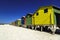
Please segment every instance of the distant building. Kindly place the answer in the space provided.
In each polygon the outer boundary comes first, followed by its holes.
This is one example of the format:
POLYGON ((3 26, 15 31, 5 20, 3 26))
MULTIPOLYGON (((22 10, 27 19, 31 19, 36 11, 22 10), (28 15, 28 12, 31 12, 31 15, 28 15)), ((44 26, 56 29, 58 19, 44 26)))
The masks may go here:
POLYGON ((22 25, 21 24, 21 19, 19 19, 15 21, 15 25, 18 26, 22 25))

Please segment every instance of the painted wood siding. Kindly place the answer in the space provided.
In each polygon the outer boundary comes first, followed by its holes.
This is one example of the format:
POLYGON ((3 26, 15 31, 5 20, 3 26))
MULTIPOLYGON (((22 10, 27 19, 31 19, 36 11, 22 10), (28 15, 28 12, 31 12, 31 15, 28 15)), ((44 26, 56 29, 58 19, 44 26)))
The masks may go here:
POLYGON ((17 23, 18 26, 22 25, 21 24, 21 20, 18 20, 17 23))
POLYGON ((55 13, 59 14, 60 16, 60 10, 59 10, 55 8, 53 8, 54 12, 55 23, 57 26, 57 18, 55 13))
POLYGON ((32 17, 28 17, 30 18, 26 18, 26 25, 32 25, 32 17))
POLYGON ((45 25, 54 24, 54 14, 52 6, 43 6, 45 7, 40 7, 34 14, 32 18, 32 24, 35 25, 45 25), (44 9, 46 9, 47 7, 48 11, 47 13, 44 13, 44 9), (35 14, 38 13, 38 16, 35 14))
POLYGON ((20 26, 21 24, 21 20, 16 20, 15 22, 16 26, 20 26))
POLYGON ((26 18, 21 18, 21 23, 22 25, 26 25, 26 18))
POLYGON ((60 14, 60 10, 54 9, 53 8, 54 12, 55 12, 60 14))

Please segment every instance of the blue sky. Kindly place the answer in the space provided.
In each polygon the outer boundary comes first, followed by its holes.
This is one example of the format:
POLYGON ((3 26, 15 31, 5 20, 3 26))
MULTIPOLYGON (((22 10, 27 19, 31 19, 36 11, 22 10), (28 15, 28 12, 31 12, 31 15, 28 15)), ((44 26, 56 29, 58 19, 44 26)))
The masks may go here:
POLYGON ((21 17, 26 15, 28 13, 33 13, 41 6, 54 5, 58 6, 59 8, 60 6, 60 0, 0 0, 0 23, 9 23, 15 21, 17 19, 21 18, 21 17))

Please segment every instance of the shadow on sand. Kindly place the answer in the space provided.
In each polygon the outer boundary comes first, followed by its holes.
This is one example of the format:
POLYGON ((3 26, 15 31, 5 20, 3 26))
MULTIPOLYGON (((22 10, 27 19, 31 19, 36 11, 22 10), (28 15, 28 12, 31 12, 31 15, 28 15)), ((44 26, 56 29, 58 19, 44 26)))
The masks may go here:
MULTIPOLYGON (((52 31, 49 29, 45 28, 44 27, 42 31, 47 32, 51 34, 52 34, 52 31)), ((60 35, 60 29, 56 29, 55 34, 56 34, 60 35)), ((38 31, 41 31, 41 28, 37 28, 38 31)))

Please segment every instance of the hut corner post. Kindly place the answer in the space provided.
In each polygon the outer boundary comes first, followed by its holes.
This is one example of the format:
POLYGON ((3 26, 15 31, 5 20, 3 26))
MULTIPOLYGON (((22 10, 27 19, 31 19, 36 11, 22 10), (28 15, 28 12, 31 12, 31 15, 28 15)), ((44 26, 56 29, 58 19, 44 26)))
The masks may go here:
POLYGON ((52 34, 55 34, 56 28, 56 23, 52 25, 51 20, 52 22, 51 15, 50 13, 50 27, 52 27, 51 30, 52 30, 52 34))
POLYGON ((37 28, 37 26, 35 26, 35 31, 37 28))
POLYGON ((43 30, 42 25, 41 27, 41 33, 43 30))
POLYGON ((56 25, 52 25, 52 31, 53 33, 51 34, 55 34, 56 29, 56 25))
POLYGON ((32 31, 34 29, 33 25, 32 27, 32 31))

